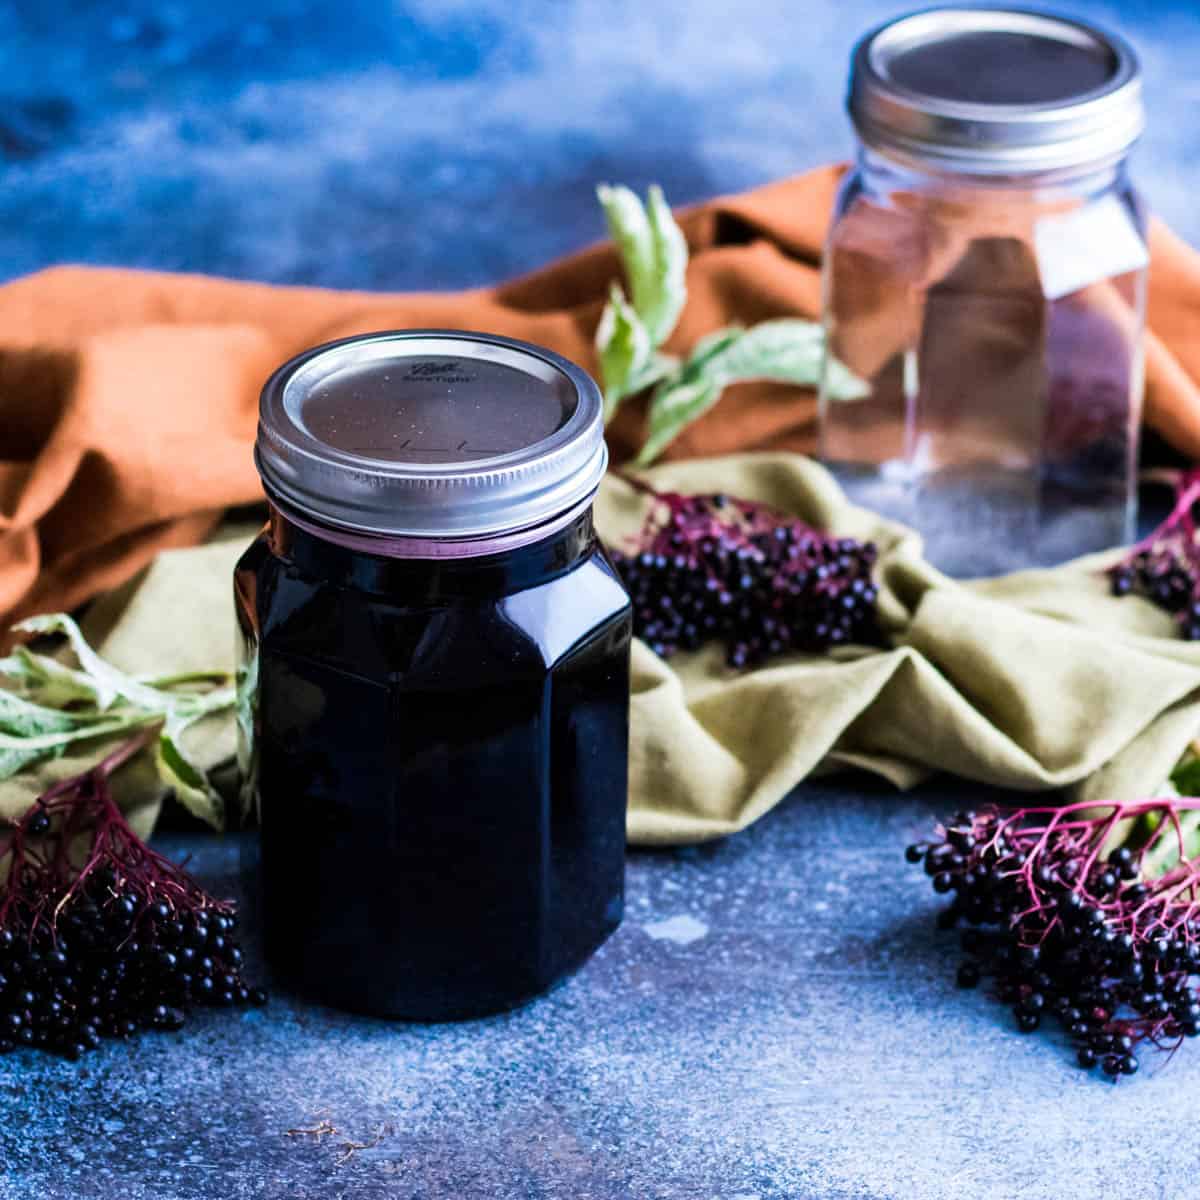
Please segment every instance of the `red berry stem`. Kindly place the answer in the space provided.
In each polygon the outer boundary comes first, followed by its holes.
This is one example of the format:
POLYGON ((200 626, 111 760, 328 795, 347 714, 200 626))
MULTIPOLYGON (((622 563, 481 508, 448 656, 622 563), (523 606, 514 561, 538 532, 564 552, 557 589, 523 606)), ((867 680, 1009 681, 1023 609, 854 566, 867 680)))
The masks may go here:
POLYGON ((1112 1077, 1137 1071, 1136 1047, 1144 1042, 1172 1050, 1200 1032, 1200 864, 1189 856, 1189 835, 1200 831, 1200 799, 1187 797, 1126 802, 963 812, 937 830, 932 840, 908 847, 908 861, 923 864, 936 892, 955 896, 938 921, 948 929, 964 923, 963 948, 973 956, 958 969, 960 986, 973 986, 984 973, 994 978, 997 998, 1012 1005, 1018 1028, 1031 1033, 1048 1013, 1058 1017, 1074 1042, 1081 1067, 1099 1065, 1112 1077))
POLYGON ((0 1054, 24 1043, 75 1058, 98 1045, 101 1037, 128 1036, 140 1028, 178 1029, 193 1005, 265 1003, 265 992, 248 987, 240 974, 244 956, 235 938, 236 905, 210 896, 184 869, 147 845, 131 828, 109 788, 111 776, 159 735, 153 726, 124 743, 90 769, 50 787, 13 826, 0 850, 0 867, 7 866, 7 877, 0 885, 0 1054))
POLYGON ((1188 640, 1200 640, 1200 545, 1194 513, 1195 506, 1200 500, 1200 467, 1182 472, 1176 484, 1176 497, 1171 513, 1154 531, 1131 548, 1127 555, 1107 571, 1113 593, 1120 596, 1131 594, 1141 595, 1173 615, 1179 624, 1181 635, 1188 640))

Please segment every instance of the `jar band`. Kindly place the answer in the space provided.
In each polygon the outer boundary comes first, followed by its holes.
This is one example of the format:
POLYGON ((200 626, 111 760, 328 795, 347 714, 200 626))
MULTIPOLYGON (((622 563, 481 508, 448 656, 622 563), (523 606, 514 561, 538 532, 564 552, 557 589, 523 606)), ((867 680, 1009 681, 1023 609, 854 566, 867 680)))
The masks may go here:
POLYGON ((319 524, 301 516, 268 492, 269 502, 287 522, 324 541, 356 551, 380 557, 404 559, 457 559, 481 557, 505 553, 543 540, 567 527, 590 509, 594 500, 594 493, 553 519, 528 528, 474 538, 440 540, 428 538, 397 537, 363 534, 319 524))

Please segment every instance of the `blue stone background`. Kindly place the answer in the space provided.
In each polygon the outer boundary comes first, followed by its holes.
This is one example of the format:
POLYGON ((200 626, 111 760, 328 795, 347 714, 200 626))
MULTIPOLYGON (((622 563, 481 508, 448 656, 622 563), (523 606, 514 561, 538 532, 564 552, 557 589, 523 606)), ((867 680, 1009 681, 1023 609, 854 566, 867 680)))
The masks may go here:
MULTIPOLYGON (((198 1014, 183 1032, 109 1045, 78 1066, 26 1052, 0 1058, 0 1200, 1015 1200, 1192 1196, 1199 1157, 1189 1125, 1200 1091, 1200 1051, 1146 1060, 1139 1078, 1113 1087, 1076 1069, 1060 1035, 1021 1038, 985 995, 954 990, 955 940, 932 930, 937 903, 924 877, 901 861, 902 846, 980 790, 949 782, 901 797, 879 784, 852 779, 809 785, 746 833, 705 848, 630 855, 626 923, 585 969, 553 994, 512 1015, 442 1027, 395 1024, 331 1013, 277 987, 267 1011, 198 1014)), ((850 152, 841 98, 848 49, 862 29, 900 9, 870 0, 646 0, 196 1, 0 0, 0 278, 64 261, 124 264, 348 287, 449 288, 507 278, 601 235, 591 189, 597 181, 662 182, 676 202, 749 186, 850 152)), ((1060 9, 1121 28, 1143 53, 1151 120, 1135 169, 1154 207, 1200 244, 1200 14, 1195 0, 1060 4, 1060 9)), ((237 840, 176 833, 161 841, 223 896, 241 890, 237 840)), ((252 970, 259 972, 252 914, 247 921, 252 970)))
MULTIPOLYGON (((166 268, 344 287, 414 289, 458 287, 513 276, 601 235, 592 192, 596 181, 661 182, 677 203, 742 188, 850 153, 851 136, 841 105, 848 51, 860 32, 904 7, 873 0, 299 0, 11 0, 0 4, 0 278, 66 260, 166 268)), ((1062 0, 1059 10, 1116 27, 1136 44, 1145 65, 1150 126, 1135 167, 1153 206, 1194 242, 1200 242, 1200 147, 1194 115, 1200 105, 1200 22, 1196 0, 1141 0, 1140 4, 1062 0)))

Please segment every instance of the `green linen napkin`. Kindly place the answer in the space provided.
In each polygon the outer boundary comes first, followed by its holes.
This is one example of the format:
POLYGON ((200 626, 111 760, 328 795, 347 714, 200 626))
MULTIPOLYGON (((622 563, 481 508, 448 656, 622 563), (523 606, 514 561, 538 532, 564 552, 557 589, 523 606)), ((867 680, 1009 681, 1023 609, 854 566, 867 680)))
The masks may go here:
MULTIPOLYGON (((715 645, 664 663, 639 642, 633 653, 629 838, 637 844, 693 843, 735 832, 762 816, 808 775, 844 767, 866 768, 905 788, 938 770, 1018 790, 1065 789, 1082 798, 1129 798, 1157 791, 1200 726, 1200 644, 1179 640, 1170 619, 1142 599, 1112 597, 1100 569, 1111 555, 1083 559, 1055 568, 966 583, 951 581, 925 562, 915 533, 849 504, 827 472, 810 460, 790 455, 750 455, 670 464, 647 474, 656 487, 685 491, 722 491, 772 504, 836 534, 874 540, 879 546, 880 615, 891 646, 886 649, 849 647, 829 656, 794 655, 752 672, 732 673, 715 645)), ((157 671, 230 665, 235 637, 229 576, 248 535, 243 527, 235 537, 192 550, 165 552, 142 578, 95 607, 86 626, 105 654, 127 670, 157 671)), ((595 508, 600 532, 611 545, 638 530, 646 500, 617 477, 608 478, 595 508)), ((230 720, 202 732, 211 763, 231 754, 230 720)), ((35 786, 13 782, 0 795, 0 808, 30 799, 35 786)), ((145 820, 153 817, 155 798, 142 785, 126 788, 145 820)))

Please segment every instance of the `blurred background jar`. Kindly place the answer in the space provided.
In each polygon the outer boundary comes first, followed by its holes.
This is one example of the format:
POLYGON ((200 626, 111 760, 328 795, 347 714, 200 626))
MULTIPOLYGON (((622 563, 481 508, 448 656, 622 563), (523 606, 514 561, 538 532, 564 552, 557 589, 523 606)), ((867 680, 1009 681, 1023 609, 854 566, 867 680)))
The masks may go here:
POLYGON ((903 17, 877 29, 858 42, 853 58, 848 107, 861 144, 857 162, 842 184, 825 258, 824 315, 829 355, 846 364, 869 385, 860 399, 834 400, 821 388, 820 452, 855 500, 917 527, 934 564, 966 577, 1056 561, 1130 540, 1133 531, 1147 262, 1144 212, 1127 176, 1125 159, 1143 125, 1139 64, 1122 40, 1078 22, 1021 11, 945 8, 903 17))

